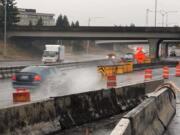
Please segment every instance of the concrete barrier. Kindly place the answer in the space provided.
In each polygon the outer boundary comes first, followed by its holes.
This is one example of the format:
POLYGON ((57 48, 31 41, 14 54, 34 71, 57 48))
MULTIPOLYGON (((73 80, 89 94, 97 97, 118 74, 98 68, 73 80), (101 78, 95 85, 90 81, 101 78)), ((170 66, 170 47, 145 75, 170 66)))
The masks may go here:
POLYGON ((0 133, 3 134, 15 134, 19 135, 20 134, 30 134, 33 130, 33 133, 38 134, 47 133, 55 131, 60 129, 60 125, 59 125, 58 121, 54 104, 54 100, 50 99, 49 100, 27 104, 12 106, 14 107, 0 109, 0 133))
MULTIPOLYGON (((129 110, 133 108, 139 104, 146 98, 145 95, 147 83, 143 83, 114 89, 106 89, 77 94, 60 97, 56 97, 42 101, 17 105, 11 107, 0 109, 0 134, 12 134, 16 135, 23 134, 32 134, 36 135, 47 134, 59 130, 66 129, 86 123, 92 122, 101 119, 109 117, 113 115, 119 114, 125 111, 129 110)), ((163 82, 160 79, 159 83, 163 82)))
POLYGON ((157 110, 156 110, 160 120, 161 120, 162 123, 164 127, 168 127, 167 126, 171 120, 172 118, 173 115, 174 117, 176 110, 176 101, 174 95, 171 90, 167 89, 168 88, 163 88, 162 90, 155 92, 154 92, 148 96, 151 98, 154 97, 155 99, 156 104, 157 108, 157 110))
POLYGON ((112 131, 111 135, 132 135, 131 124, 130 125, 130 120, 125 118, 122 118, 120 122, 116 125, 115 129, 112 131))
MULTIPOLYGON (((58 68, 76 67, 81 66, 86 66, 90 64, 91 66, 93 65, 97 66, 98 65, 105 64, 110 62, 110 60, 104 59, 100 60, 96 60, 86 61, 78 62, 62 63, 58 63, 42 64, 37 64, 39 65, 54 66, 56 66, 58 68)), ((24 66, 17 66, 9 67, 11 66, 5 67, 0 67, 0 79, 6 79, 11 78, 11 76, 15 73, 19 72, 20 71, 24 68, 28 66, 28 65, 24 66)))
POLYGON ((26 67, 24 66, 18 66, 16 67, 0 67, 0 79, 4 79, 11 78, 11 77, 14 73, 18 72, 24 68, 26 67))
POLYGON ((158 62, 143 64, 135 64, 133 65, 134 71, 144 70, 145 69, 150 68, 154 69, 152 68, 162 68, 164 66, 175 67, 178 63, 178 61, 158 61, 158 62))
POLYGON ((148 99, 147 99, 127 114, 120 121, 114 129, 111 135, 163 135, 169 123, 175 114, 176 110, 175 109, 176 102, 175 104, 175 98, 174 94, 170 88, 164 88, 160 90, 150 94, 148 99), (124 121, 128 121, 129 119, 129 122, 124 123, 123 125, 124 121))

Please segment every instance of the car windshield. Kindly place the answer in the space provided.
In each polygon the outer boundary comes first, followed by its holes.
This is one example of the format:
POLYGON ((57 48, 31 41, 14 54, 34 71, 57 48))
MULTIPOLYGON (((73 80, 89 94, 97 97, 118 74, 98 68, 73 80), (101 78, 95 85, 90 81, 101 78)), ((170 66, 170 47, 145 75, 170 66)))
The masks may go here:
POLYGON ((132 59, 133 58, 133 54, 129 53, 127 54, 123 57, 128 58, 132 59))
POLYGON ((31 66, 27 67, 21 70, 21 72, 28 72, 40 74, 45 68, 46 67, 40 67, 36 66, 38 67, 34 66, 31 66))
POLYGON ((43 56, 45 57, 49 57, 47 56, 52 57, 53 57, 57 55, 57 52, 51 51, 44 51, 44 52, 43 56))

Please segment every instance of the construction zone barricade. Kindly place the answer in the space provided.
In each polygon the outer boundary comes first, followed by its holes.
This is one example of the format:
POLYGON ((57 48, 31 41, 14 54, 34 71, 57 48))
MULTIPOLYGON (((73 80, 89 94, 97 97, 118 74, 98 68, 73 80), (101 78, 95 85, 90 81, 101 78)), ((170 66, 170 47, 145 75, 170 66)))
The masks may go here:
POLYGON ((18 72, 22 70, 22 69, 26 67, 24 66, 18 66, 16 67, 0 67, 0 79, 4 79, 11 78, 13 74, 18 72))
POLYGON ((116 70, 116 74, 123 74, 124 72, 124 66, 120 65, 117 65, 116 70))
POLYGON ((152 69, 147 69, 145 70, 144 79, 146 81, 148 81, 152 79, 152 69))
POLYGON ((176 67, 176 75, 174 76, 179 77, 180 77, 180 62, 176 67))
POLYGON ((127 63, 116 65, 105 65, 99 66, 97 67, 99 72, 104 76, 112 75, 116 74, 120 74, 132 72, 133 70, 133 65, 130 61, 129 63, 127 63))
POLYGON ((107 78, 107 88, 112 88, 117 86, 116 77, 116 75, 108 75, 107 78))
POLYGON ((133 62, 127 62, 127 72, 132 72, 133 70, 133 62))
POLYGON ((111 135, 163 135, 166 130, 168 125, 174 116, 176 111, 176 99, 174 91, 174 88, 170 87, 166 87, 165 84, 157 91, 153 92, 152 93, 147 95, 149 97, 139 105, 124 116, 112 131, 111 135))
POLYGON ((168 79, 169 77, 169 67, 168 66, 164 66, 163 69, 163 77, 164 79, 168 79))
POLYGON ((30 94, 29 90, 25 89, 16 89, 15 93, 14 91, 13 94, 13 101, 14 103, 21 102, 29 102, 30 100, 30 94))

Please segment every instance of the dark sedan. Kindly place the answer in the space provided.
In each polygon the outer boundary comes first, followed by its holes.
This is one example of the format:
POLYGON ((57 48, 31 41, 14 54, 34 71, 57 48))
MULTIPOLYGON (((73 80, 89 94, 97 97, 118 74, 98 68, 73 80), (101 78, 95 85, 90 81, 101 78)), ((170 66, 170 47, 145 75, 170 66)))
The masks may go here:
POLYGON ((14 88, 34 88, 41 85, 41 83, 42 83, 46 80, 50 79, 51 75, 55 74, 56 72, 56 71, 55 67, 43 66, 31 66, 27 67, 23 69, 18 73, 14 74, 12 77, 12 84, 14 88))

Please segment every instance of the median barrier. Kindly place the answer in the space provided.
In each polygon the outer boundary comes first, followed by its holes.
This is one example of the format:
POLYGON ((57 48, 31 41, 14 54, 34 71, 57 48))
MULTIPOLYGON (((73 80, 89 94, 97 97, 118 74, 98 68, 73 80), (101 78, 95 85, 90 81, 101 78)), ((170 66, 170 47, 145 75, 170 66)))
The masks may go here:
POLYGON ((134 64, 133 67, 133 71, 145 70, 145 69, 149 68, 153 69, 157 68, 161 68, 165 66, 174 67, 179 63, 177 62, 172 62, 174 61, 169 62, 165 61, 161 61, 152 63, 138 64, 134 64))
POLYGON ((155 98, 156 106, 157 106, 157 110, 156 110, 159 117, 159 118, 163 124, 164 127, 166 128, 174 115, 175 115, 176 109, 176 100, 175 93, 174 93, 168 88, 164 88, 156 92, 154 92, 148 96, 152 98, 153 97, 155 98))
POLYGON ((147 82, 138 84, 116 88, 109 89, 105 89, 70 95, 58 97, 53 97, 49 99, 41 101, 18 104, 13 106, 0 109, 0 134, 12 134, 16 135, 21 134, 28 134, 41 135, 50 133, 80 125, 91 122, 125 112, 133 108, 139 104, 147 98, 145 95, 146 91, 147 82))
MULTIPOLYGON (((63 63, 58 63, 44 64, 47 66, 56 66, 58 68, 73 67, 84 66, 90 64, 95 65, 99 65, 109 63, 109 60, 104 59, 102 60, 95 60, 89 61, 79 62, 63 63)), ((27 64, 26 66, 22 66, 6 67, 0 67, 0 79, 4 79, 11 78, 11 77, 14 73, 18 72, 24 68, 28 66, 27 64)), ((45 65, 43 64, 38 64, 41 65, 45 65)))
POLYGON ((165 87, 157 91, 153 92, 150 94, 148 94, 148 98, 135 108, 124 116, 112 131, 111 135, 163 135, 166 130, 168 125, 173 117, 174 117, 176 110, 175 94, 174 93, 170 87, 165 87), (129 119, 129 122, 124 123, 123 125, 124 121, 128 121, 129 119))
MULTIPOLYGON (((117 72, 120 74, 124 73, 127 72, 143 70, 147 68, 159 68, 163 66, 163 65, 167 65, 171 67, 171 66, 175 66, 179 63, 177 62, 162 62, 164 61, 156 63, 140 64, 134 64, 132 67, 132 63, 126 63, 128 64, 124 67, 122 66, 118 66, 117 72), (124 68, 126 69, 125 72, 124 72, 124 68)), ((79 62, 63 63, 47 64, 44 65, 51 66, 56 66, 58 68, 73 67, 77 67, 81 65, 82 66, 87 66, 89 64, 101 67, 103 67, 99 65, 104 65, 111 64, 111 67, 113 63, 109 60, 105 59, 101 60, 97 60, 89 61, 79 62)), ((27 66, 16 66, 14 67, 0 67, 0 79, 4 79, 11 78, 12 74, 13 74, 20 71, 21 70, 27 66)), ((105 73, 104 69, 101 69, 101 71, 105 73)), ((41 63, 40 65, 42 65, 41 63)), ((109 71, 108 72, 109 74, 109 71)))
POLYGON ((14 73, 18 72, 24 68, 26 67, 24 66, 19 66, 15 67, 0 67, 0 79, 4 79, 11 78, 14 73))
POLYGON ((44 133, 45 134, 47 133, 56 131, 60 129, 61 128, 58 122, 58 118, 56 116, 56 110, 54 104, 54 100, 52 99, 48 99, 48 100, 37 102, 24 104, 12 106, 13 107, 1 108, 0 111, 0 134, 10 134, 17 135, 22 134, 27 135, 33 133, 35 135, 44 133))
POLYGON ((132 135, 131 127, 130 122, 130 120, 125 118, 122 118, 118 124, 117 124, 115 128, 112 132, 111 135, 132 135))

